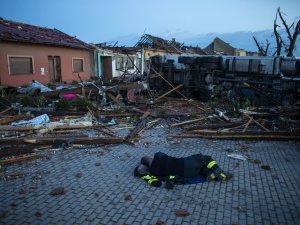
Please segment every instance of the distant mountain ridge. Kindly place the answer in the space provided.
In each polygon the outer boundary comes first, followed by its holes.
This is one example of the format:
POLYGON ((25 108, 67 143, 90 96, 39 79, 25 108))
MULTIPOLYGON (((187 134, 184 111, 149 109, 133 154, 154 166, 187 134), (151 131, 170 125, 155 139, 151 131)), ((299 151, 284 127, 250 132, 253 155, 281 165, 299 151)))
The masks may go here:
MULTIPOLYGON (((249 51, 258 51, 255 43, 253 39, 254 35, 258 41, 264 45, 266 44, 266 39, 268 39, 271 44, 269 54, 275 52, 276 47, 276 43, 275 38, 273 34, 273 30, 262 30, 260 31, 243 31, 231 33, 215 33, 199 34, 195 34, 183 32, 167 32, 159 34, 149 34, 169 40, 173 40, 171 39, 174 38, 179 42, 183 43, 186 45, 197 46, 203 48, 207 46, 217 37, 228 43, 232 46, 236 48, 240 48, 249 51)), ((117 37, 116 40, 119 46, 134 46, 138 42, 142 35, 134 34, 129 35, 117 37)), ((299 36, 296 43, 296 47, 293 54, 297 57, 300 57, 300 36, 299 36)), ((282 29, 280 32, 285 41, 287 39, 284 34, 286 33, 282 29)))

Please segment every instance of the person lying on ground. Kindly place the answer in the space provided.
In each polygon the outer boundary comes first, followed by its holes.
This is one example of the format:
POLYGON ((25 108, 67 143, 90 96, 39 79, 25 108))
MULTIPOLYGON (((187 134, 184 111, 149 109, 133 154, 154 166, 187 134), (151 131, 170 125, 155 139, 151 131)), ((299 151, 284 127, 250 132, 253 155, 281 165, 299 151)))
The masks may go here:
POLYGON ((139 165, 135 168, 134 173, 135 176, 139 177, 148 182, 148 184, 155 186, 162 186, 162 181, 166 181, 166 188, 173 188, 176 181, 197 181, 197 177, 201 176, 210 181, 226 181, 230 179, 232 175, 223 171, 211 157, 207 155, 197 154, 186 157, 179 158, 170 156, 162 152, 156 152, 153 158, 148 156, 142 157, 139 165))

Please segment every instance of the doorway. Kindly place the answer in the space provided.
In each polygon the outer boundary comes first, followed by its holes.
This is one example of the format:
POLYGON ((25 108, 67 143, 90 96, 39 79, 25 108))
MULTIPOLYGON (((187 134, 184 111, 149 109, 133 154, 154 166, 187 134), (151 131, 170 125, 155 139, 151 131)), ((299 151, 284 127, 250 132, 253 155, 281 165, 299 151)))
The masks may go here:
POLYGON ((62 81, 61 74, 61 61, 59 56, 48 56, 49 73, 50 75, 50 82, 60 82, 62 81))
POLYGON ((113 74, 112 67, 112 57, 110 56, 101 56, 101 61, 102 79, 106 81, 112 79, 113 75, 112 72, 113 74))

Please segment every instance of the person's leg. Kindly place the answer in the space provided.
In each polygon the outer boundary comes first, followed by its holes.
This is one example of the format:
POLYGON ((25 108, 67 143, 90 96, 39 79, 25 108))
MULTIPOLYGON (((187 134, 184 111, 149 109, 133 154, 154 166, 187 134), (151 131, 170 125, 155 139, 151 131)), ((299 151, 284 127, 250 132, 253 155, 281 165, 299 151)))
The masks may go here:
POLYGON ((206 180, 211 180, 226 181, 233 177, 232 176, 232 175, 223 171, 216 162, 216 161, 211 158, 211 156, 209 156, 205 155, 203 158, 206 166, 204 170, 203 171, 203 175, 208 179, 206 180))

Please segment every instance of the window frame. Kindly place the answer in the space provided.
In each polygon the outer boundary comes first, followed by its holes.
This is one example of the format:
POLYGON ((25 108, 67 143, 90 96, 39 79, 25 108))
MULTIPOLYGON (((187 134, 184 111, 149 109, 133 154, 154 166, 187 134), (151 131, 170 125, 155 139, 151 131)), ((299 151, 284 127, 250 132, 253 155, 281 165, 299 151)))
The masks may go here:
POLYGON ((72 57, 72 73, 80 73, 84 72, 84 58, 74 57, 72 57), (82 71, 74 71, 74 60, 82 60, 82 71))
POLYGON ((7 55, 8 70, 9 74, 9 75, 13 76, 24 75, 34 75, 35 73, 34 61, 34 57, 31 55, 7 55), (10 58, 29 58, 31 59, 31 63, 32 69, 31 73, 19 73, 15 74, 11 72, 11 69, 10 58))
POLYGON ((128 56, 127 59, 127 69, 131 70, 135 68, 134 65, 134 59, 136 59, 132 56, 128 56), (130 67, 129 65, 130 63, 130 67))
POLYGON ((121 71, 125 70, 124 69, 124 57, 120 56, 116 56, 115 61, 115 63, 116 67, 115 65, 116 70, 121 71), (121 67, 118 67, 118 62, 119 58, 121 61, 121 67))

